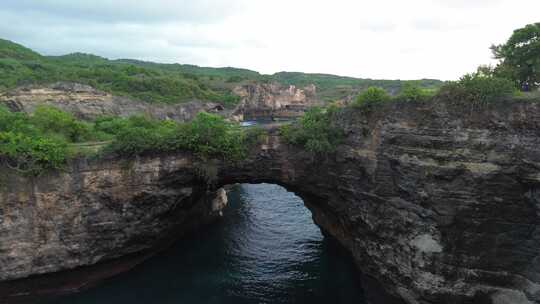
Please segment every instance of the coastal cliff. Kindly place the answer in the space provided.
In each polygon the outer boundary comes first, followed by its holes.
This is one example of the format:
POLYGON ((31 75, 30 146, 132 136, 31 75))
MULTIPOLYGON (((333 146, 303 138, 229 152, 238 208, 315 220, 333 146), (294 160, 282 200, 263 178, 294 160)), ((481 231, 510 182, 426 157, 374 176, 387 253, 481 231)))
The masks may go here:
POLYGON ((221 104, 214 102, 205 102, 194 100, 190 102, 174 103, 154 103, 144 102, 100 91, 90 86, 76 83, 64 82, 60 82, 52 84, 23 86, 0 94, 0 105, 4 105, 13 111, 32 113, 36 107, 45 105, 54 107, 73 114, 77 119, 92 120, 102 116, 122 116, 145 115, 157 119, 169 119, 180 122, 188 121, 194 118, 196 114, 202 111, 216 113, 235 120, 270 119, 274 118, 291 119, 302 115, 306 109, 322 104, 317 98, 315 85, 311 85, 301 89, 291 86, 283 86, 275 83, 271 84, 248 84, 236 87, 233 92, 240 100, 239 104, 233 109, 228 110, 221 104))
POLYGON ((157 119, 169 119, 181 122, 191 120, 200 111, 219 113, 224 110, 223 106, 217 103, 196 101, 173 104, 159 103, 151 103, 138 101, 125 97, 117 96, 97 90, 90 86, 76 83, 64 82, 59 82, 54 84, 44 85, 33 85, 20 87, 4 93, 0 95, 0 105, 4 105, 13 111, 17 111, 30 113, 34 111, 36 107, 45 105, 52 106, 72 114, 79 119, 91 120, 101 116, 121 116, 126 117, 136 115, 145 115, 157 119))
POLYGON ((288 119, 297 117, 302 115, 306 109, 315 106, 322 105, 321 101, 317 98, 317 89, 314 85, 310 85, 303 88, 298 88, 294 85, 286 86, 272 83, 270 84, 251 84, 236 87, 233 91, 236 95, 240 97, 240 103, 237 107, 234 114, 242 116, 243 120, 264 119, 274 118, 277 119, 288 119))
POLYGON ((215 191, 227 184, 268 182, 279 184, 299 195, 313 214, 314 220, 326 234, 336 238, 352 255, 360 271, 368 278, 379 282, 388 293, 403 303, 472 303, 517 304, 540 303, 540 124, 540 103, 511 100, 491 103, 480 108, 443 102, 421 103, 390 103, 370 110, 348 109, 340 112, 335 122, 346 132, 346 138, 333 155, 317 156, 286 143, 275 130, 241 162, 231 163, 218 160, 203 162, 186 153, 154 155, 128 159, 74 160, 64 171, 36 178, 23 177, 2 169, 0 201, 0 281, 22 280, 43 274, 102 264, 127 255, 144 254, 170 238, 183 234, 217 217, 224 204, 215 191))

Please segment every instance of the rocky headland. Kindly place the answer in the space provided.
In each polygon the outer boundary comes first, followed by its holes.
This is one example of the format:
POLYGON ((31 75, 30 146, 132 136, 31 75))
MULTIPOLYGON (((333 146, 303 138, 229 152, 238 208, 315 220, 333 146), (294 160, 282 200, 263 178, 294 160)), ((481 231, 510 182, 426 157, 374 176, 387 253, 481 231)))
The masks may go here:
POLYGON ((540 124, 540 104, 529 101, 506 100, 479 107, 442 102, 416 103, 391 103, 370 110, 348 109, 341 112, 335 122, 347 135, 335 153, 321 157, 285 143, 277 131, 271 131, 265 141, 253 148, 246 160, 234 163, 217 160, 203 162, 188 153, 149 155, 135 158, 79 159, 72 161, 64 171, 35 178, 23 177, 6 169, 2 170, 0 182, 0 299, 12 299, 35 292, 26 282, 40 276, 98 267, 125 257, 146 256, 168 242, 217 218, 225 204, 221 187, 228 184, 269 182, 281 185, 299 195, 313 214, 314 220, 326 234, 338 240, 352 255, 359 269, 369 281, 377 281, 397 303, 478 303, 511 304, 540 303, 540 124))
POLYGON ((322 102, 318 99, 316 86, 310 85, 303 88, 298 88, 292 85, 285 86, 274 83, 268 84, 254 84, 239 86, 232 91, 240 98, 240 102, 233 114, 245 120, 264 119, 289 119, 301 116, 305 111, 311 107, 322 105, 322 102))
POLYGON ((302 115, 308 108, 322 104, 316 97, 316 88, 312 85, 300 90, 293 86, 284 86, 277 84, 250 84, 236 87, 232 92, 240 98, 239 104, 232 109, 227 109, 221 104, 214 102, 205 102, 197 100, 179 103, 151 103, 134 100, 127 97, 117 96, 96 89, 90 86, 76 83, 64 82, 59 82, 52 84, 23 86, 0 94, 0 104, 7 106, 10 110, 31 113, 37 106, 48 105, 72 113, 78 119, 91 120, 101 116, 122 116, 145 115, 157 119, 169 119, 180 122, 191 120, 197 113, 202 111, 219 114, 237 121, 259 119, 291 119, 302 115))

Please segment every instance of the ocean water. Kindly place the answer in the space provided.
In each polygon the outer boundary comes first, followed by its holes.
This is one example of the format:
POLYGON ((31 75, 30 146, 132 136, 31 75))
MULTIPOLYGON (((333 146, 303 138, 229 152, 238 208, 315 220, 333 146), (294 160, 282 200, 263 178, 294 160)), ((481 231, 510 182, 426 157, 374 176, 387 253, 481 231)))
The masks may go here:
POLYGON ((174 246, 150 259, 130 271, 103 282, 94 288, 69 296, 54 300, 49 303, 68 304, 110 304, 175 303, 203 304, 318 303, 365 303, 358 276, 351 259, 335 243, 324 238, 301 199, 279 186, 266 184, 254 185, 235 185, 229 193, 229 205, 222 220, 192 237, 178 241, 174 246))

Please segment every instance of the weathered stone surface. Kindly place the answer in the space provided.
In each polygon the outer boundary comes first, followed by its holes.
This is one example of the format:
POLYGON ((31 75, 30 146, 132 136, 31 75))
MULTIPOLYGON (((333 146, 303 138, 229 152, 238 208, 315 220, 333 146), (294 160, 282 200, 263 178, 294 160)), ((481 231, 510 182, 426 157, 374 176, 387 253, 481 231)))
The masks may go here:
POLYGON ((482 108, 436 103, 429 104, 397 103, 367 112, 353 110, 345 111, 337 121, 347 133, 347 138, 334 155, 322 159, 283 143, 274 133, 244 161, 234 165, 216 161, 217 177, 209 186, 199 176, 201 166, 188 155, 152 155, 130 160, 119 159, 88 163, 82 160, 73 163, 65 173, 28 181, 4 171, 0 202, 0 280, 8 280, 95 263, 151 248, 159 237, 183 231, 188 222, 200 223, 216 204, 207 199, 205 203, 197 203, 207 190, 238 182, 268 182, 280 184, 301 196, 312 211, 315 222, 328 234, 339 240, 352 254, 358 266, 366 276, 380 282, 388 292, 406 303, 513 303, 540 303, 540 102, 501 102, 482 108))
POLYGON ((73 114, 79 119, 94 119, 99 116, 108 115, 121 116, 146 115, 159 119, 171 119, 179 122, 190 120, 200 111, 213 112, 223 112, 223 107, 217 103, 196 101, 176 104, 150 103, 132 100, 128 98, 116 96, 97 90, 89 86, 75 83, 61 82, 44 86, 33 86, 21 87, 0 95, 0 103, 15 111, 33 112, 36 107, 42 105, 53 106, 73 114))
POLYGON ((36 107, 44 105, 52 106, 71 113, 77 118, 89 120, 106 115, 119 116, 146 115, 158 119, 170 119, 181 122, 190 120, 198 113, 202 111, 216 113, 237 121, 265 118, 294 118, 302 115, 307 108, 321 104, 317 98, 315 86, 311 85, 301 89, 291 86, 286 87, 276 84, 252 84, 236 87, 233 93, 240 96, 241 100, 238 106, 233 110, 228 110, 218 103, 194 101, 175 104, 151 103, 133 100, 125 97, 117 96, 97 90, 90 86, 75 83, 60 82, 48 85, 34 85, 20 87, 0 95, 0 105, 4 105, 13 111, 20 111, 30 113, 34 111, 36 107))
POLYGON ((219 217, 227 202, 222 188, 215 193, 208 190, 205 184, 197 180, 191 158, 184 156, 121 160, 88 164, 84 159, 74 162, 71 171, 37 179, 28 179, 15 175, 2 173, 0 203, 0 281, 10 280, 91 265, 133 254, 145 254, 161 244, 195 229, 219 217), (178 173, 168 180, 164 174, 172 171, 178 173))
POLYGON ((234 114, 246 120, 265 118, 294 118, 302 115, 307 108, 322 104, 317 97, 315 85, 310 85, 303 88, 297 88, 293 85, 289 86, 284 86, 274 83, 271 84, 250 84, 237 87, 232 91, 242 99, 237 107, 234 114))

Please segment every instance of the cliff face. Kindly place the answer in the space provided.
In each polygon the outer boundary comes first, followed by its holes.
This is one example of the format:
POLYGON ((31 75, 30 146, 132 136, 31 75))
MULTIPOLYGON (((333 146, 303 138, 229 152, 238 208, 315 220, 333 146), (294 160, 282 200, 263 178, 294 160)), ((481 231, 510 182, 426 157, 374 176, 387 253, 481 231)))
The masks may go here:
POLYGON ((262 118, 292 118, 301 116, 306 109, 322 103, 317 99, 316 88, 313 84, 301 89, 294 86, 284 86, 275 84, 253 84, 236 87, 233 92, 240 97, 241 101, 235 112, 238 115, 243 115, 243 119, 248 120, 262 118))
POLYGON ((223 205, 212 192, 223 185, 240 182, 252 183, 265 182, 277 183, 298 194, 312 212, 315 222, 328 234, 339 240, 352 254, 359 268, 366 276, 379 282, 387 292, 404 303, 484 303, 505 304, 540 303, 540 104, 531 102, 507 102, 479 109, 442 103, 422 104, 408 103, 390 104, 367 113, 356 110, 345 111, 337 121, 347 133, 347 138, 334 155, 321 159, 299 149, 285 145, 277 134, 273 134, 244 161, 233 165, 218 161, 202 164, 187 155, 154 155, 128 160, 117 159, 95 162, 75 161, 65 173, 28 180, 4 171, 0 199, 0 280, 10 280, 87 265, 99 264, 121 256, 150 250, 163 239, 185 231, 218 215, 223 205), (214 176, 210 185, 205 177, 214 176))
POLYGON ((20 87, 0 95, 0 105, 4 105, 13 111, 33 112, 36 107, 42 105, 49 105, 71 113, 77 118, 89 120, 106 115, 119 116, 146 115, 158 119, 170 119, 181 122, 190 120, 199 112, 203 111, 217 113, 237 120, 265 118, 292 118, 301 116, 307 108, 321 104, 316 95, 316 88, 312 85, 299 89, 293 86, 284 87, 277 84, 253 84, 236 87, 232 92, 242 99, 234 111, 226 110, 218 103, 197 101, 175 104, 151 103, 132 100, 126 97, 116 96, 97 90, 90 86, 74 83, 61 82, 49 85, 20 87))
POLYGON ((199 111, 215 112, 219 112, 223 110, 222 106, 216 103, 206 103, 194 101, 186 103, 174 104, 149 103, 136 101, 99 91, 89 86, 75 83, 57 83, 52 85, 42 86, 34 86, 22 87, 0 95, 0 104, 4 104, 13 111, 17 111, 32 112, 38 105, 47 105, 56 107, 63 110, 74 114, 77 118, 84 119, 94 119, 99 116, 108 115, 119 116, 148 115, 157 119, 170 119, 178 121, 184 121, 191 120, 199 111))

